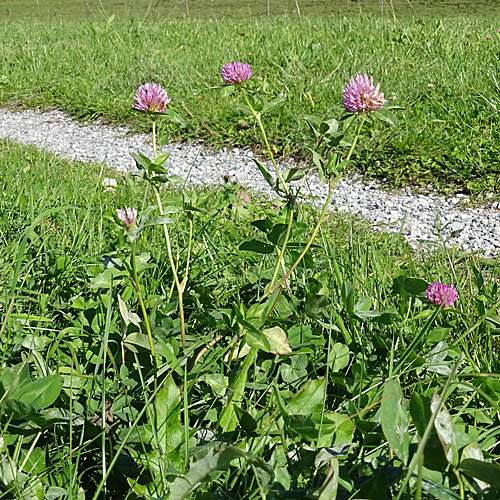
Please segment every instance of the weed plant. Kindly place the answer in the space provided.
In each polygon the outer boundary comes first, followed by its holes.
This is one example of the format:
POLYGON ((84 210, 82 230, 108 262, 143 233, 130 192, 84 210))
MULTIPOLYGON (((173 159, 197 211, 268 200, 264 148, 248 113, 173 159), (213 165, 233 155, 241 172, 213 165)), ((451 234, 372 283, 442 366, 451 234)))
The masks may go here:
MULTIPOLYGON (((168 174, 167 157, 134 155, 139 170, 135 176, 105 172, 103 166, 68 163, 41 152, 5 141, 0 144, 2 187, 0 198, 0 343, 2 355, 0 378, 0 498, 169 498, 250 498, 385 499, 390 498, 497 499, 500 492, 498 345, 498 263, 446 249, 432 254, 415 254, 401 238, 372 232, 351 217, 315 210, 299 200, 304 172, 299 168, 273 175, 257 160, 256 166, 277 193, 273 200, 260 199, 229 180, 216 191, 192 191, 180 188, 168 174), (428 292, 431 282, 454 283, 459 299, 448 307, 428 292)), ((313 162, 322 179, 334 186, 360 144, 380 129, 369 112, 308 120, 314 143, 313 162)), ((274 154, 265 118, 281 105, 284 98, 268 101, 258 77, 248 83, 235 66, 224 75, 226 85, 212 91, 221 100, 224 93, 232 106, 242 101, 250 111, 249 125, 259 132, 273 161, 274 154)), ((348 92, 386 122, 396 123, 371 82, 356 78, 348 92)), ((153 140, 160 128, 179 122, 177 113, 144 107, 138 118, 152 128, 153 140)))
POLYGON ((384 127, 375 128, 363 148, 355 152, 356 163, 350 167, 369 177, 386 180, 392 188, 406 185, 431 186, 447 192, 459 189, 479 195, 487 190, 495 193, 499 177, 498 94, 498 49, 500 42, 499 24, 493 18, 477 17, 437 19, 382 19, 374 17, 319 18, 198 22, 194 20, 151 23, 140 20, 67 23, 1 22, 2 56, 0 63, 0 104, 12 107, 57 107, 80 119, 127 124, 138 130, 145 131, 144 124, 131 111, 132 90, 145 81, 156 81, 168 85, 174 108, 184 120, 168 129, 169 139, 185 141, 200 139, 217 147, 223 144, 254 147, 258 152, 265 152, 265 146, 246 109, 218 99, 218 94, 209 88, 217 84, 219 67, 226 61, 244 59, 257 66, 262 93, 272 98, 283 95, 286 101, 264 119, 276 156, 292 155, 307 161, 306 148, 313 145, 305 117, 312 115, 326 118, 340 112, 336 96, 353 73, 368 72, 381 82, 387 98, 407 109, 399 115, 398 133, 384 127))

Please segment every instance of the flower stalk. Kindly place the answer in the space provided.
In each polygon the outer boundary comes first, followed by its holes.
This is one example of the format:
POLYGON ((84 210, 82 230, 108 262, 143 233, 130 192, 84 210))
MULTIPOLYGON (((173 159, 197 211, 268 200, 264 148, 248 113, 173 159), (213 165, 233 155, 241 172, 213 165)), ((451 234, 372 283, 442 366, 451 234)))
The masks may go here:
MULTIPOLYGON (((183 301, 183 295, 187 280, 188 266, 186 266, 186 271, 185 276, 182 282, 179 279, 177 267, 174 260, 168 228, 165 222, 163 226, 168 256, 175 284, 178 294, 181 335, 181 340, 183 348, 186 349, 186 331, 184 310, 183 301)), ((153 189, 159 210, 161 215, 163 215, 163 207, 158 187, 152 182, 153 189)), ((153 142, 153 156, 155 162, 157 158, 156 129, 156 123, 153 118, 153 126, 152 130, 153 142)), ((192 227, 192 222, 191 220, 190 237, 190 241, 191 243, 192 227)), ((150 175, 154 176, 154 172, 150 175)))
POLYGON ((285 181, 278 167, 271 149, 267 136, 266 132, 261 119, 261 113, 257 112, 252 106, 244 89, 243 90, 243 94, 245 101, 249 108, 251 112, 255 118, 261 132, 265 143, 266 149, 270 158, 277 175, 286 193, 287 197, 290 197, 290 192, 288 186, 285 181))
POLYGON ((143 315, 149 342, 152 357, 153 361, 153 365, 156 366, 155 350, 154 347, 151 328, 150 325, 147 312, 142 294, 138 275, 137 270, 136 262, 135 241, 131 242, 131 256, 133 276, 133 282, 138 298, 143 315))
MULTIPOLYGON (((335 189, 343 173, 343 168, 337 175, 336 177, 330 177, 329 182, 329 190, 328 195, 317 223, 305 247, 293 265, 281 280, 277 284, 270 286, 268 290, 262 298, 264 299, 282 286, 287 280, 305 256, 307 253, 318 233, 322 223, 325 217, 335 189)), ((363 128, 364 120, 361 118, 356 134, 355 138, 354 138, 349 151, 343 163, 345 164, 350 160, 356 144, 363 128)))

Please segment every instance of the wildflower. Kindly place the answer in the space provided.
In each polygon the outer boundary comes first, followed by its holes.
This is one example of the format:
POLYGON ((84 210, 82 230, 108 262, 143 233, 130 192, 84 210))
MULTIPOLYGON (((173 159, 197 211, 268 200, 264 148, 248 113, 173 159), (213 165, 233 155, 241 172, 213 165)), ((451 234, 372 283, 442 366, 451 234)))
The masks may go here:
POLYGON ((160 113, 164 112, 170 100, 165 90, 161 85, 150 82, 152 83, 147 83, 139 87, 134 98, 134 109, 160 113))
POLYGON ((105 177, 102 181, 102 185, 105 189, 104 188, 104 192, 115 192, 115 188, 117 187, 117 183, 116 179, 112 178, 109 178, 105 177))
POLYGON ((426 298, 430 301, 438 305, 443 304, 444 309, 445 308, 453 304, 457 299, 457 291, 453 284, 447 285, 441 283, 436 281, 428 286, 426 293, 426 298))
POLYGON ((135 226, 137 217, 137 210, 134 208, 125 207, 124 209, 115 209, 119 220, 124 223, 127 231, 131 231, 135 226))
POLYGON ((488 35, 487 34, 486 39, 491 39, 491 37, 492 36, 488 35))
POLYGON ((252 72, 249 64, 247 63, 235 62, 225 64, 221 71, 221 75, 222 79, 225 83, 230 84, 242 83, 248 80, 252 77, 252 72))
POLYGON ((373 80, 373 76, 369 78, 366 74, 363 75, 359 74, 355 77, 357 78, 351 77, 350 83, 346 84, 343 91, 343 106, 347 112, 360 112, 375 111, 383 107, 384 103, 384 94, 379 91, 380 84, 374 87, 373 80))

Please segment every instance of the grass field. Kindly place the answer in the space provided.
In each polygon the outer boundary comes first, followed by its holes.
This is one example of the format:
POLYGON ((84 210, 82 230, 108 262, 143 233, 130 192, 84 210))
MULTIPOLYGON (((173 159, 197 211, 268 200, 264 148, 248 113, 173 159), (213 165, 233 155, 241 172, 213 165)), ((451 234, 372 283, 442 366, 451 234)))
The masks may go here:
MULTIPOLYGON (((418 500, 497 500, 500 496, 500 302, 498 293, 500 262, 439 245, 434 252, 414 252, 400 236, 375 232, 352 216, 295 202, 304 178, 301 170, 291 169, 275 184, 270 173, 256 163, 276 191, 272 199, 263 199, 228 181, 215 190, 186 189, 164 169, 165 158, 135 156, 140 173, 123 175, 99 165, 67 162, 47 153, 0 140, 0 499, 147 500, 215 499, 418 500)), ((322 2, 271 3, 272 20, 260 4, 226 4, 230 14, 213 2, 189 1, 191 20, 169 20, 185 15, 183 3, 126 3, 118 9, 110 2, 58 3, 58 19, 40 23, 53 15, 54 3, 26 4, 0 1, 2 56, 0 63, 0 104, 10 107, 57 107, 80 119, 125 123, 164 141, 202 139, 217 147, 223 144, 246 145, 262 153, 309 158, 309 147, 331 190, 346 165, 373 177, 386 178, 391 186, 432 184, 444 190, 495 190, 498 180, 498 49, 500 38, 493 3, 390 2, 372 2, 338 2, 350 17, 325 17, 322 2), (372 73, 391 103, 401 105, 395 125, 383 109, 370 114, 387 120, 370 122, 363 113, 348 117, 340 104, 345 81, 358 72, 372 73), (170 118, 154 115, 153 122, 131 109, 136 88, 151 79, 163 84, 172 98, 170 118), (248 61, 255 73, 244 88, 219 89, 221 65, 234 59, 248 61), (338 119, 317 127, 313 138, 304 119, 338 119), (154 21, 154 13, 169 6, 168 20, 154 21), (266 112, 277 95, 283 102, 266 112)))
MULTIPOLYGON (((179 303, 160 230, 147 227, 133 248, 115 216, 115 208, 135 205, 141 214, 158 201, 140 180, 105 171, 98 165, 71 164, 44 153, 3 141, 0 146, 2 181, 0 232, 0 313, 4 367, 0 373, 2 437, 1 464, 17 473, 0 475, 1 498, 18 498, 150 498, 284 498, 328 491, 326 498, 360 498, 382 500, 406 491, 415 498, 461 498, 454 492, 463 486, 468 498, 479 498, 467 484, 475 478, 489 482, 490 499, 499 493, 498 465, 483 460, 498 457, 498 423, 497 290, 498 264, 444 249, 420 260, 399 237, 371 232, 364 224, 345 215, 327 218, 313 247, 283 294, 262 299, 263 285, 269 282, 276 258, 266 248, 279 243, 288 216, 286 205, 254 198, 242 204, 236 186, 226 185, 217 192, 163 191, 162 202, 173 215, 170 227, 179 271, 189 277, 183 298, 187 348, 182 349, 178 311, 179 303), (434 279, 456 283, 460 293, 456 306, 447 309, 431 308, 422 293, 434 279), (454 433, 445 443, 460 452, 460 462, 445 455, 440 424, 454 433), (105 175, 117 179, 116 190, 105 192, 101 184, 105 175), (446 401, 446 410, 430 416, 438 394, 446 401), (417 435, 426 445, 425 461, 418 462, 417 435), (237 360, 238 342, 249 342, 250 351, 237 360), (198 484, 190 496, 183 482, 198 484), (137 259, 138 276, 133 277, 131 259, 137 259), (154 357, 146 332, 152 330, 154 357), (410 479, 419 467, 421 482, 410 479), (189 274, 185 266, 191 255, 189 274)), ((284 265, 289 267, 308 238, 318 215, 305 205, 296 208, 284 265)))
POLYGON ((106 20, 113 15, 118 19, 140 18, 158 21, 186 18, 186 7, 191 19, 207 19, 214 20, 275 17, 332 16, 375 15, 389 18, 412 16, 422 17, 493 16, 500 15, 500 7, 495 0, 417 0, 410 2, 406 0, 249 0, 242 1, 230 0, 129 0, 125 2, 117 0, 66 0, 62 1, 46 0, 1 0, 0 5, 0 18, 16 19, 59 20, 71 21, 92 20, 106 20))
POLYGON ((0 35, 3 40, 3 57, 0 63, 0 103, 7 106, 40 107, 58 107, 79 118, 133 124, 137 117, 129 106, 135 89, 145 81, 156 80, 165 86, 173 100, 172 106, 186 124, 169 123, 168 132, 171 140, 189 140, 200 138, 215 145, 230 144, 262 148, 260 136, 247 123, 245 112, 230 98, 224 99, 209 87, 220 84, 219 71, 226 61, 243 59, 251 63, 255 76, 249 83, 270 99, 283 94, 287 100, 266 118, 272 141, 279 154, 307 158, 306 146, 311 144, 304 116, 312 114, 325 118, 338 116, 341 110, 342 88, 351 75, 360 72, 372 73, 387 97, 406 109, 397 114, 399 122, 398 130, 381 128, 363 142, 367 147, 357 155, 356 169, 368 176, 388 180, 392 186, 431 184, 441 190, 461 189, 476 194, 495 190, 499 180, 500 137, 496 124, 499 104, 498 69, 499 25, 494 19, 477 18, 383 21, 377 18, 345 18, 285 19, 260 22, 252 20, 212 22, 184 21, 151 23, 142 21, 65 23, 8 22, 0 24, 0 35))

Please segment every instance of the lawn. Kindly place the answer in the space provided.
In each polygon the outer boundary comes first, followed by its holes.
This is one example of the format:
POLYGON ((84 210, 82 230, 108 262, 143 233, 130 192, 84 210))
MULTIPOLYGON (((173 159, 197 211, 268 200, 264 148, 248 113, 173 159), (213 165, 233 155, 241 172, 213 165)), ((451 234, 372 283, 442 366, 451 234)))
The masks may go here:
MULTIPOLYGON (((229 181, 212 190, 190 190, 166 170, 165 157, 135 154, 138 173, 122 175, 101 165, 66 162, 48 153, 3 139, 0 143, 0 498, 53 499, 285 499, 499 499, 500 492, 499 261, 441 246, 431 253, 413 251, 401 236, 372 231, 361 219, 295 201, 306 195, 301 167, 283 172, 255 164, 275 193, 265 199, 229 181)), ((0 102, 6 107, 57 107, 84 121, 98 119, 148 132, 157 141, 202 139, 211 146, 246 145, 271 158, 292 154, 315 168, 332 191, 339 177, 352 168, 395 185, 433 183, 443 190, 493 190, 498 178, 496 49, 500 40, 492 3, 478 14, 459 18, 449 3, 445 20, 429 9, 411 18, 396 14, 402 3, 385 2, 382 20, 379 3, 345 2, 351 17, 306 17, 306 2, 289 3, 286 16, 268 20, 261 6, 249 19, 197 20, 197 9, 209 18, 207 3, 191 1, 189 20, 157 21, 133 13, 146 4, 129 2, 111 19, 111 2, 81 3, 74 16, 102 11, 102 19, 40 22, 51 5, 40 2, 30 10, 5 0, 0 7, 12 17, 0 25, 4 51, 0 65, 0 102), (341 104, 345 81, 358 72, 373 74, 388 99, 385 105, 372 87, 371 112, 346 112, 341 104), (165 86, 171 99, 164 116, 132 111, 136 89, 151 79, 165 86), (221 65, 236 59, 250 62, 254 76, 241 84, 221 86, 221 65)), ((182 17, 184 4, 174 4, 175 16, 182 17)), ((166 1, 148 5, 165 9, 166 1)), ((70 1, 59 11, 63 20, 70 1)))
POLYGON ((499 178, 499 132, 495 125, 498 114, 498 49, 500 42, 499 26, 495 20, 483 17, 385 20, 355 16, 349 18, 327 17, 322 18, 225 21, 163 21, 152 23, 142 20, 39 24, 35 21, 0 22, 0 35, 3 40, 3 56, 0 62, 0 104, 11 107, 57 107, 80 119, 124 123, 144 131, 144 121, 137 121, 130 104, 135 89, 144 82, 152 80, 164 85, 173 101, 171 106, 182 118, 182 123, 171 123, 163 139, 187 141, 200 138, 216 147, 226 144, 264 149, 261 137, 248 123, 244 108, 234 106, 230 99, 221 101, 212 87, 220 84, 220 68, 228 61, 242 59, 250 63, 256 76, 251 85, 270 99, 283 95, 287 99, 265 119, 278 155, 308 160, 307 150, 312 144, 305 118, 312 114, 324 119, 339 116, 343 85, 357 72, 372 74, 391 103, 406 108, 397 114, 399 131, 380 127, 372 137, 366 137, 352 167, 367 177, 388 181, 391 186, 431 185, 445 192, 460 190, 480 197, 484 191, 495 191, 499 178))

